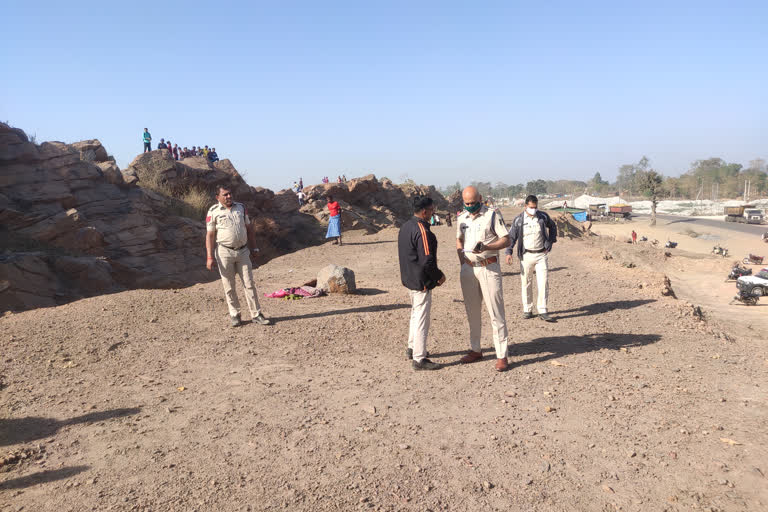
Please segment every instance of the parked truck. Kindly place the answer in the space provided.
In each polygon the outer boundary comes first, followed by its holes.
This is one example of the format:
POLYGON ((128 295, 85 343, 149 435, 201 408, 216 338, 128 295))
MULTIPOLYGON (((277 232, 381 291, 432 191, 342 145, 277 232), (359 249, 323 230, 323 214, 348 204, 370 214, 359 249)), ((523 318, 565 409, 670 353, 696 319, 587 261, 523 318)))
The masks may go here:
POLYGON ((620 218, 629 219, 631 216, 632 206, 627 204, 617 204, 609 206, 608 214, 615 218, 620 218))
POLYGON ((743 206, 733 206, 724 208, 725 220, 727 222, 734 222, 754 224, 762 224, 764 219, 764 214, 763 210, 758 209, 753 205, 745 205, 743 206))

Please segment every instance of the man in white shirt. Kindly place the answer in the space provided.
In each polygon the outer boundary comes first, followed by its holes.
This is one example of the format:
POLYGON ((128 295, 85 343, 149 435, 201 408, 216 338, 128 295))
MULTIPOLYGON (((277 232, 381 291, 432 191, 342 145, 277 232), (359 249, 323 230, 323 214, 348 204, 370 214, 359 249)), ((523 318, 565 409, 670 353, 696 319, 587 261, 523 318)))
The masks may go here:
POLYGON ((533 318, 533 275, 535 270, 538 291, 537 308, 538 316, 543 320, 549 322, 556 321, 547 313, 548 291, 548 255, 557 239, 557 227, 548 214, 537 209, 538 201, 537 196, 530 195, 526 198, 524 211, 513 220, 509 237, 510 243, 506 251, 506 260, 509 265, 512 261, 513 247, 517 243, 517 254, 520 261, 521 269, 523 312, 523 318, 528 319, 533 318))

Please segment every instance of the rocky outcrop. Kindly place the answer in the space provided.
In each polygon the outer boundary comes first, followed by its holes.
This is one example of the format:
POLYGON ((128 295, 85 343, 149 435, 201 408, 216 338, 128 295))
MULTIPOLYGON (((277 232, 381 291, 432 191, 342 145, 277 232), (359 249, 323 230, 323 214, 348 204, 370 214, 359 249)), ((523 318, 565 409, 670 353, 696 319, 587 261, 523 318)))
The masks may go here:
MULTIPOLYGON (((219 187, 225 187, 231 190, 235 201, 245 204, 253 222, 262 261, 323 241, 324 229, 313 216, 299 212, 297 195, 288 190, 275 193, 267 189, 249 186, 227 158, 212 164, 202 157, 189 157, 176 162, 166 150, 156 150, 138 155, 122 173, 125 182, 137 186, 163 190, 174 197, 180 197, 192 190, 197 190, 208 196, 210 205, 214 204, 219 187)), ((202 221, 205 214, 200 215, 202 221)))
MULTIPOLYGON (((386 180, 379 181, 372 175, 339 184, 319 185, 305 189, 309 203, 300 209, 296 195, 288 189, 275 193, 267 189, 249 186, 228 159, 212 164, 200 157, 175 161, 167 151, 156 150, 139 155, 122 171, 97 139, 68 144, 58 142, 32 143, 23 131, 0 123, 0 237, 3 241, 0 256, 0 311, 53 305, 86 296, 130 288, 160 288, 181 287, 219 277, 204 268, 205 209, 214 203, 219 186, 227 187, 247 208, 255 231, 262 262, 275 256, 324 242, 327 194, 334 193, 346 208, 344 215, 345 229, 364 229, 373 232, 388 226, 397 226, 412 214, 410 202, 415 194, 431 195, 440 209, 446 206, 445 200, 433 187, 397 186, 386 180), (181 206, 192 191, 199 200, 194 214, 181 206)), ((346 287, 354 289, 354 277, 342 272, 346 287)))
POLYGON ((126 186, 117 167, 97 140, 70 145, 54 141, 35 146, 21 131, 0 123, 0 235, 4 241, 0 267, 0 310, 31 308, 65 302, 74 298, 131 287, 175 287, 211 279, 204 267, 202 242, 205 230, 202 222, 168 214, 165 198, 142 188, 126 186))
POLYGON ((345 230, 365 229, 369 233, 388 227, 397 227, 413 215, 412 201, 416 195, 429 196, 435 201, 436 208, 439 213, 448 213, 448 204, 444 197, 432 186, 427 186, 411 184, 395 185, 389 179, 377 180, 373 174, 359 178, 355 178, 345 183, 331 183, 305 187, 304 191, 308 202, 300 210, 310 214, 323 223, 328 222, 327 197, 330 195, 340 202, 343 209, 342 222, 345 230))

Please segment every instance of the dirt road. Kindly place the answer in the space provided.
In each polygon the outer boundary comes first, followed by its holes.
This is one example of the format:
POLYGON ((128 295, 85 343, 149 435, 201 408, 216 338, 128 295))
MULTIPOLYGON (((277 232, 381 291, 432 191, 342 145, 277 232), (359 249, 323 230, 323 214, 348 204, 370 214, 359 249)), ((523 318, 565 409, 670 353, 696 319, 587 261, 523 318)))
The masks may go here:
POLYGON ((398 277, 395 229, 367 237, 349 233, 344 246, 323 245, 280 257, 255 272, 260 293, 304 282, 331 261, 354 268, 362 294, 295 301, 263 299, 265 311, 277 324, 229 329, 219 282, 179 290, 126 292, 0 318, 2 391, 0 509, 37 511, 126 510, 149 511, 336 510, 764 510, 768 505, 767 371, 763 334, 730 337, 719 324, 697 321, 686 301, 661 296, 662 276, 642 267, 624 268, 617 259, 605 260, 606 242, 560 240, 551 256, 551 309, 558 323, 521 319, 518 265, 503 266, 506 306, 512 344, 512 368, 504 374, 494 372, 488 318, 484 318, 485 361, 467 366, 455 364, 469 345, 451 228, 437 227, 440 263, 449 279, 435 294, 428 350, 447 367, 437 372, 414 372, 405 357, 409 303, 398 277))

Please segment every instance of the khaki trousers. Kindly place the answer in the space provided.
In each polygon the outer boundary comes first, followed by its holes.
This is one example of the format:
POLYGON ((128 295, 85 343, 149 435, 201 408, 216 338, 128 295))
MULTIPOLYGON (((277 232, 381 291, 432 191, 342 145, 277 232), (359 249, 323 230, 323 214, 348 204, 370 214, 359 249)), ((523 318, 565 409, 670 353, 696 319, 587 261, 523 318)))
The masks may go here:
POLYGON ((522 300, 524 312, 531 312, 533 304, 533 273, 535 269, 537 285, 537 313, 547 313, 548 289, 548 262, 547 253, 544 252, 538 253, 525 252, 521 261, 522 300))
POLYGON ((408 343, 408 348, 413 349, 413 360, 418 362, 426 358, 427 351, 426 346, 427 339, 430 322, 430 315, 432 299, 431 294, 431 290, 421 291, 409 290, 412 303, 412 310, 410 320, 408 343))
POLYGON ((234 276, 239 275, 242 282, 247 303, 252 317, 258 316, 260 312, 260 306, 257 297, 252 275, 252 266, 248 246, 236 251, 218 244, 216 251, 216 259, 221 277, 227 303, 230 316, 236 316, 240 314, 240 305, 235 287, 236 280, 234 276))
POLYGON ((483 267, 476 267, 466 264, 462 264, 460 274, 460 282, 463 295, 465 308, 469 323, 471 350, 475 352, 481 352, 480 336, 481 332, 481 303, 485 302, 491 320, 496 357, 500 359, 507 357, 508 337, 503 299, 502 276, 499 261, 483 267))

